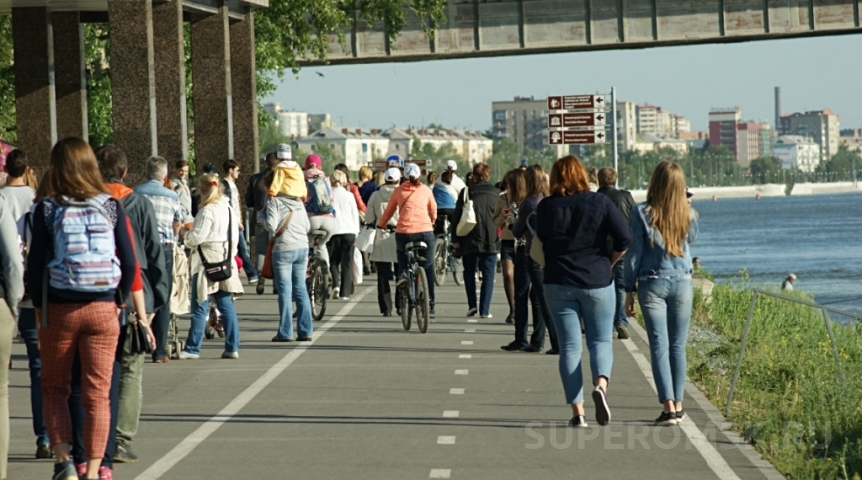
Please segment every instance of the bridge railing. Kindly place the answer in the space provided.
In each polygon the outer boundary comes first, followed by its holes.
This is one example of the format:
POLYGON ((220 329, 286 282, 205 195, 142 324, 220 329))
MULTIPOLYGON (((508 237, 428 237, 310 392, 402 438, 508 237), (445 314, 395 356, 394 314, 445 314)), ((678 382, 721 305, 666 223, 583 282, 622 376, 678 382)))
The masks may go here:
POLYGON ((738 378, 747 341, 757 302, 759 296, 767 296, 818 309, 822 312, 825 325, 831 344, 834 358, 843 383, 846 389, 847 383, 845 372, 841 364, 839 352, 832 327, 832 321, 828 313, 833 313, 857 320, 862 320, 862 316, 853 313, 779 294, 758 288, 752 288, 753 294, 748 315, 744 329, 734 373, 730 387, 727 401, 724 412, 726 418, 729 414, 738 378))

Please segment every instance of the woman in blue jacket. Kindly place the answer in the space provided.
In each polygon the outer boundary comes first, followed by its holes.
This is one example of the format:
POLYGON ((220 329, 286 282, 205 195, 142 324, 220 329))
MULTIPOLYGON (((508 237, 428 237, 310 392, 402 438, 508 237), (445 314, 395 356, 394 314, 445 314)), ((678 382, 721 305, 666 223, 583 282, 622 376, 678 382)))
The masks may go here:
POLYGON ((633 239, 624 261, 625 271, 626 313, 634 317, 634 293, 636 288, 649 339, 652 368, 659 399, 665 408, 655 423, 662 426, 677 425, 684 417, 682 404, 686 373, 686 344, 692 309, 692 262, 688 244, 694 241, 697 233, 697 220, 687 198, 684 172, 678 164, 665 161, 658 164, 652 174, 647 193, 647 202, 634 206, 629 221, 633 239))

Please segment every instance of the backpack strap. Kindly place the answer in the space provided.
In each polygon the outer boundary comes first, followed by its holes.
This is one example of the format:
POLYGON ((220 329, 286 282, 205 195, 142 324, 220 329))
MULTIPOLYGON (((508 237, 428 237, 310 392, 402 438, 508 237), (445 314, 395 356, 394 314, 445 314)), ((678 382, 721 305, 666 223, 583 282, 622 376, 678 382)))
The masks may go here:
POLYGON ((282 223, 280 227, 275 234, 276 238, 281 236, 281 235, 287 227, 292 218, 294 211, 290 209, 290 212, 282 223))

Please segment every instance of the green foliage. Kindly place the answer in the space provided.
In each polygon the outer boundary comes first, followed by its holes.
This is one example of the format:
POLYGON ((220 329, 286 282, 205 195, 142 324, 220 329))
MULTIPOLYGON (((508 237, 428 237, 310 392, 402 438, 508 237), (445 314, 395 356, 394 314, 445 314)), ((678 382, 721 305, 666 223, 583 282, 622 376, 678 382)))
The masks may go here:
POLYGON ((770 178, 774 179, 776 176, 781 174, 781 165, 779 160, 774 157, 763 157, 752 160, 749 168, 752 179, 755 183, 763 184, 768 183, 770 178))
POLYGON ((265 156, 267 153, 275 151, 278 144, 284 143, 291 144, 291 139, 287 136, 283 135, 280 130, 274 117, 267 114, 265 114, 263 126, 259 130, 259 139, 258 137, 259 148, 262 156, 265 156))
POLYGON ((853 171, 855 167, 857 173, 856 178, 859 178, 858 172, 862 167, 862 158, 857 151, 850 151, 847 145, 840 145, 838 152, 827 161, 820 164, 816 170, 816 175, 818 180, 831 181, 848 181, 853 179, 853 171))
POLYGON ((17 141, 17 131, 15 119, 15 93, 12 48, 12 37, 11 14, 0 14, 0 139, 13 143, 17 141))
POLYGON ((424 143, 415 137, 411 148, 410 159, 422 159, 429 160, 431 165, 430 170, 437 171, 442 171, 447 160, 454 160, 458 165, 458 172, 466 171, 471 167, 452 143, 447 143, 436 149, 431 143, 424 143))
POLYGON ((506 172, 520 165, 520 148, 516 142, 508 138, 504 138, 494 142, 493 149, 493 153, 486 163, 491 167, 491 179, 501 180, 506 172))
POLYGON ((87 100, 89 139, 90 145, 99 146, 113 142, 112 108, 111 91, 110 58, 110 42, 107 23, 101 24, 84 24, 85 52, 85 66, 87 77, 87 100))
MULTIPOLYGON (((862 411, 858 400, 862 397, 862 377, 858 373, 862 367, 862 325, 832 323, 839 355, 848 380, 846 388, 842 383, 821 312, 812 308, 761 295, 757 302, 731 410, 730 420, 776 468, 790 478, 822 479, 852 478, 862 472, 862 411)), ((701 294, 696 294, 688 352, 688 375, 719 409, 725 404, 752 296, 746 279, 716 285, 709 299, 701 294), (718 335, 718 342, 707 342, 691 339, 704 337, 703 330, 718 335)), ((790 296, 812 302, 804 293, 790 292, 790 296)))

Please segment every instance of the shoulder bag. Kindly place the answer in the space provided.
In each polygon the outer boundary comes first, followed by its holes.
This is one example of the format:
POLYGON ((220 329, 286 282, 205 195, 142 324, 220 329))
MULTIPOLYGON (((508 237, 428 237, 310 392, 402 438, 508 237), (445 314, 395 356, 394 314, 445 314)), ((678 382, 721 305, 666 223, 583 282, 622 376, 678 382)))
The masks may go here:
POLYGON ((212 282, 220 282, 225 281, 231 278, 234 260, 231 254, 233 246, 232 235, 232 229, 233 227, 231 209, 232 208, 228 207, 228 216, 229 220, 228 229, 228 248, 224 259, 217 262, 209 262, 199 248, 200 258, 204 268, 204 273, 207 279, 212 282))
POLYGON ((268 242, 263 265, 260 274, 263 278, 269 279, 273 279, 274 277, 273 259, 272 258, 274 245, 276 241, 281 235, 287 227, 295 211, 291 210, 274 236, 268 242))
POLYGON ((456 228, 456 233, 458 237, 463 237, 469 234, 477 224, 477 220, 473 201, 469 196, 468 187, 464 187, 463 192, 464 199, 461 217, 456 228))

